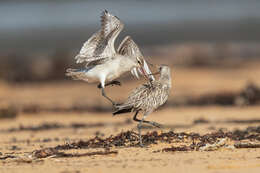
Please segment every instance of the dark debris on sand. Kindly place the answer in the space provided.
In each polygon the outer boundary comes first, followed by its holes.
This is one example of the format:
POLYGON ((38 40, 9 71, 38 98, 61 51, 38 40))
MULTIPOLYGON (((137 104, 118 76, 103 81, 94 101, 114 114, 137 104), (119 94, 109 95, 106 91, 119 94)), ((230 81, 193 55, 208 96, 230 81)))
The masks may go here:
POLYGON ((6 156, 2 156, 1 155, 0 160, 4 160, 10 158, 16 158, 16 156, 10 155, 4 155, 6 156))
POLYGON ((10 118, 16 118, 17 114, 18 116, 18 111, 15 107, 11 106, 10 106, 6 108, 0 108, 0 119, 3 118, 3 119, 10 118))
POLYGON ((103 151, 99 151, 84 153, 69 153, 61 152, 57 149, 53 148, 44 148, 46 149, 36 150, 32 154, 34 158, 38 158, 55 157, 55 158, 62 157, 77 157, 90 156, 99 155, 103 155, 118 154, 118 151, 111 151, 108 149, 107 149, 103 151))
MULTIPOLYGON (((260 142, 260 126, 256 127, 249 127, 244 130, 236 130, 232 132, 225 132, 221 130, 216 132, 203 135, 196 133, 174 133, 173 131, 158 133, 157 131, 149 132, 142 136, 143 143, 146 147, 152 144, 165 143, 173 144, 180 143, 189 143, 189 145, 182 145, 177 147, 173 146, 169 148, 165 148, 159 151, 167 152, 172 151, 197 151, 201 148, 209 144, 213 144, 218 143, 220 139, 229 139, 238 142, 242 140, 247 140, 251 142, 260 142)), ((91 139, 84 141, 82 140, 77 142, 62 144, 64 145, 58 145, 52 148, 48 148, 37 150, 33 152, 34 157, 39 158, 48 157, 53 155, 61 157, 75 157, 73 156, 59 151, 61 150, 80 149, 91 149, 104 148, 106 153, 96 153, 92 155, 112 154, 112 153, 116 154, 118 152, 107 152, 113 147, 139 147, 139 141, 138 134, 132 131, 125 131, 127 132, 122 132, 115 136, 111 135, 110 137, 105 138, 95 137, 91 139)), ((238 145, 238 144, 234 146, 237 148, 247 148, 245 147, 251 148, 255 147, 256 148, 260 147, 259 144, 250 145, 242 144, 238 145)), ((80 156, 75 156, 76 157, 81 157, 80 156)))

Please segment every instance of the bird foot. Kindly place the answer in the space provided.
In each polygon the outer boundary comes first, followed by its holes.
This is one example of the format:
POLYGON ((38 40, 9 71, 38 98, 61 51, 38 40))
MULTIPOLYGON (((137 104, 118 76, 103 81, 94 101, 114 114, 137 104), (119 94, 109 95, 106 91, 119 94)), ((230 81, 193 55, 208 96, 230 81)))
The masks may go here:
POLYGON ((118 107, 116 107, 122 104, 113 102, 112 104, 113 110, 116 110, 114 111, 118 110, 118 107))
POLYGON ((121 82, 117 81, 111 81, 111 82, 106 84, 106 86, 113 85, 111 86, 116 85, 121 86, 121 82))
MULTIPOLYGON (((112 85, 112 86, 116 85, 121 86, 121 82, 117 81, 112 81, 104 85, 107 86, 112 85)), ((101 89, 102 88, 101 83, 97 85, 97 88, 101 89)))
POLYGON ((102 88, 101 83, 97 85, 97 88, 101 89, 102 88))
POLYGON ((142 148, 144 148, 145 147, 143 143, 141 142, 139 142, 139 146, 142 148))
POLYGON ((112 102, 113 107, 117 108, 115 107, 120 105, 121 104, 113 102, 113 104, 112 102))

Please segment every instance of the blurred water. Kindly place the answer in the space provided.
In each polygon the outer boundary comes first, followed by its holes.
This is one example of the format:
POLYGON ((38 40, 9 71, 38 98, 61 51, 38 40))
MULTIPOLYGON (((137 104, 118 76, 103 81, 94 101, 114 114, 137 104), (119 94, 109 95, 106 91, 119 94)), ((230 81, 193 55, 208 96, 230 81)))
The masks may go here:
POLYGON ((199 40, 196 34, 200 33, 201 28, 207 28, 209 37, 201 36, 202 40, 215 40, 211 35, 215 33, 219 34, 223 33, 228 35, 233 32, 238 34, 230 38, 226 36, 227 40, 256 40, 260 39, 257 34, 259 25, 260 13, 260 1, 256 0, 195 0, 197 1, 179 0, 151 1, 145 0, 139 1, 135 0, 129 1, 121 1, 117 0, 109 1, 105 0, 93 1, 64 0, 48 1, 40 0, 36 2, 23 0, 24 1, 4 1, 0 2, 0 44, 2 45, 0 49, 38 47, 51 47, 57 44, 62 47, 60 43, 70 41, 70 43, 64 43, 65 47, 71 46, 84 40, 100 26, 99 17, 102 10, 105 9, 118 16, 125 24, 126 31, 139 39, 141 44, 163 43, 167 37, 167 43, 179 40, 199 40), (157 35, 162 33, 167 35, 165 37, 152 39, 150 35, 157 35), (187 34, 192 36, 187 37, 187 34), (172 35, 175 37, 168 37, 172 35))
POLYGON ((114 14, 119 16, 127 25, 138 24, 165 22, 169 21, 174 22, 189 20, 235 20, 245 18, 260 17, 260 1, 252 1, 236 0, 232 1, 224 0, 213 1, 197 0, 192 2, 175 0, 169 1, 111 1, 101 0, 97 2, 93 1, 49 1, 35 2, 35 1, 15 3, 16 2, 4 2, 0 3, 0 19, 1 21, 0 30, 15 30, 35 28, 62 27, 69 27, 93 25, 99 24, 97 21, 100 13, 103 9, 107 9, 114 14))

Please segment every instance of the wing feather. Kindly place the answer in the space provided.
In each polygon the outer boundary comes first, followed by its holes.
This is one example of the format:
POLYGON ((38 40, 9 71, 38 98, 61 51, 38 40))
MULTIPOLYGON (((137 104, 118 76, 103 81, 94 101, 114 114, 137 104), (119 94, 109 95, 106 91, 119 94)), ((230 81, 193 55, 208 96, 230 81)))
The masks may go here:
POLYGON ((112 15, 105 10, 102 14, 101 17, 101 30, 100 30, 92 35, 83 45, 79 53, 75 58, 77 63, 87 62, 87 64, 91 62, 99 61, 103 59, 111 58, 112 56, 115 52, 114 46, 114 42, 116 38, 123 28, 123 25, 117 17, 112 15))
POLYGON ((103 47, 105 46, 103 42, 104 42, 104 38, 103 40, 101 33, 101 30, 92 35, 83 45, 79 53, 75 58, 76 59, 76 63, 81 63, 86 61, 87 63, 90 62, 98 60, 105 58, 106 57, 100 55, 103 54, 97 51, 100 50, 101 50, 102 45, 103 47))
POLYGON ((123 29, 124 25, 123 24, 118 17, 115 16, 111 14, 107 11, 106 10, 102 12, 101 19, 101 32, 103 37, 105 38, 109 36, 111 32, 115 32, 116 30, 120 30, 119 32, 123 29))
POLYGON ((132 111, 141 110, 142 110, 145 112, 157 109, 160 106, 165 103, 168 98, 169 93, 169 89, 164 87, 163 86, 163 85, 159 83, 154 81, 152 86, 150 83, 144 84, 138 87, 130 93, 129 97, 127 99, 123 104, 118 106, 117 109, 119 110, 132 107, 132 111))
POLYGON ((135 42, 134 42, 130 36, 126 36, 119 46, 117 50, 118 53, 125 56, 138 57, 143 58, 143 56, 139 48, 135 42))
MULTIPOLYGON (((124 56, 126 56, 136 58, 143 59, 143 66, 145 70, 149 75, 149 78, 153 81, 155 80, 154 76, 153 76, 151 71, 148 66, 139 48, 135 42, 134 42, 130 36, 126 36, 119 46, 117 50, 118 53, 124 56)), ((139 73, 142 74, 142 72, 139 73)))

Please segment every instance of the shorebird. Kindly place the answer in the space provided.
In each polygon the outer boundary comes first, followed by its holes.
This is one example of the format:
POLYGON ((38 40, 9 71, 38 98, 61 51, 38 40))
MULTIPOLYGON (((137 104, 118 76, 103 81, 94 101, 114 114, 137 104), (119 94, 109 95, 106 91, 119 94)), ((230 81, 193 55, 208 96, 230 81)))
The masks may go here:
POLYGON ((112 15, 105 10, 101 16, 101 29, 92 35, 84 44, 79 53, 75 58, 77 63, 81 63, 86 62, 85 68, 81 69, 66 69, 66 75, 71 77, 76 80, 81 80, 85 81, 89 83, 99 83, 98 88, 100 88, 103 96, 107 99, 114 105, 116 105, 115 102, 106 95, 104 88, 109 85, 121 85, 121 82, 114 80, 123 74, 129 71, 135 76, 139 78, 138 72, 139 73, 147 78, 152 81, 154 79, 148 66, 141 52, 135 42, 131 38, 130 36, 126 36, 119 46, 116 52, 114 45, 115 40, 125 25, 120 21, 118 17, 112 15))
POLYGON ((141 129, 142 123, 147 123, 160 128, 160 124, 150 121, 146 121, 145 118, 160 106, 164 104, 168 98, 170 92, 171 86, 171 71, 169 67, 165 65, 161 65, 159 69, 160 76, 158 80, 156 80, 143 84, 132 91, 127 99, 124 103, 120 105, 116 105, 116 111, 112 114, 114 115, 131 112, 135 112, 135 114, 133 118, 133 120, 139 122, 137 126, 139 134, 139 142, 142 147, 141 129), (141 110, 143 113, 143 117, 141 120, 136 117, 141 110))

